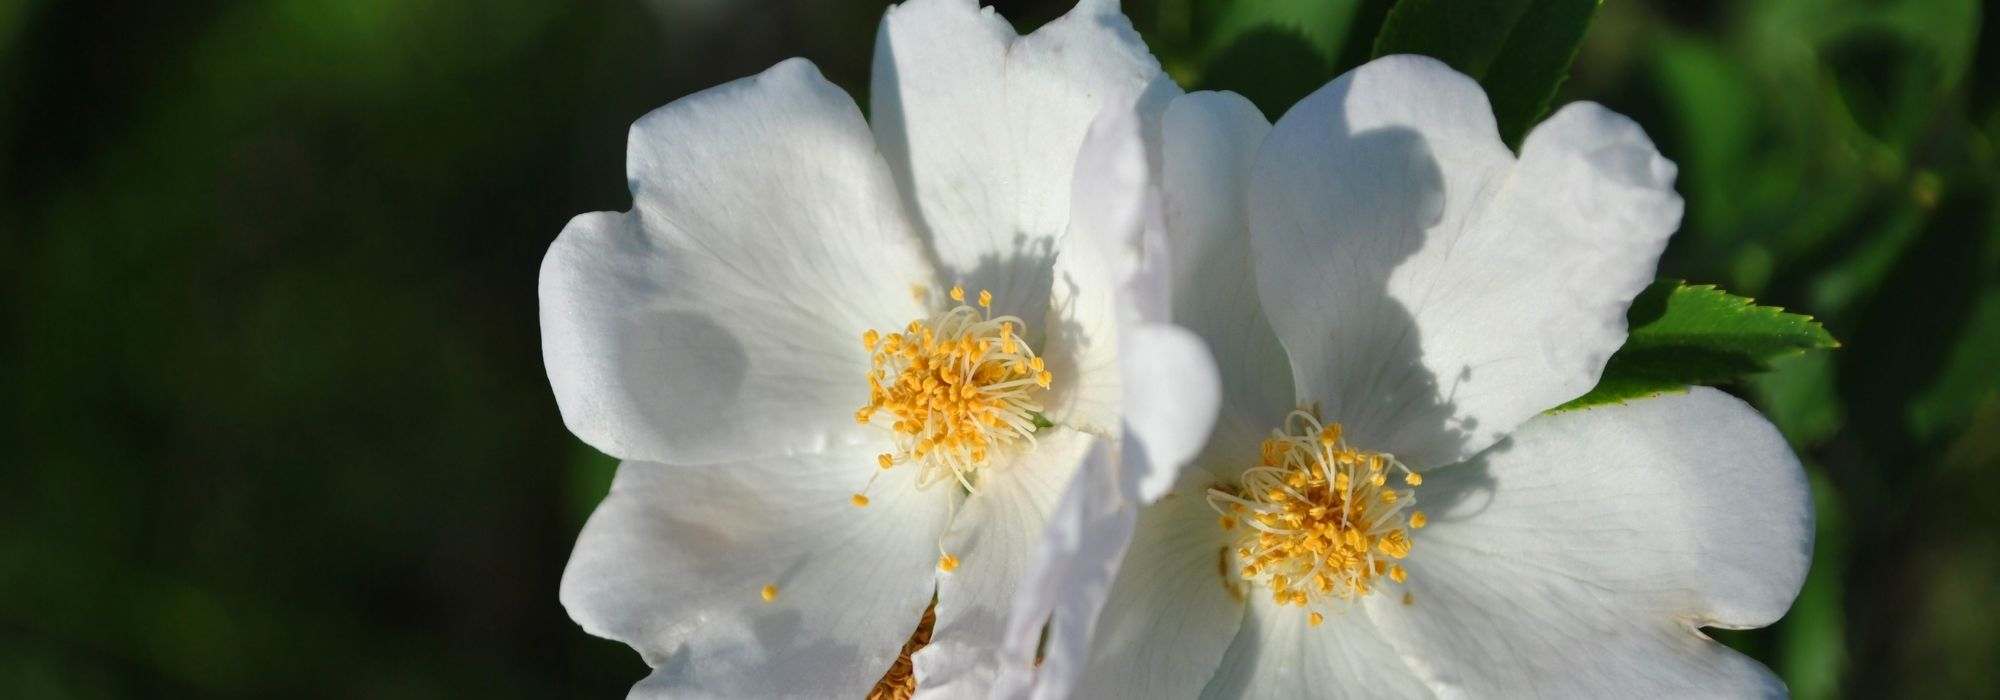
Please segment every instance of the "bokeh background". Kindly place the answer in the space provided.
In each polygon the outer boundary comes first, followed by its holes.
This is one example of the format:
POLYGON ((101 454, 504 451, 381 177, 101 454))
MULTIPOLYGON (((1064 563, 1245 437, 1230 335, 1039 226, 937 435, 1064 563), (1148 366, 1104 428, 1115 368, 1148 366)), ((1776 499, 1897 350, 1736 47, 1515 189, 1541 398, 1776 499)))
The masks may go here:
MULTIPOLYGON (((645 669, 633 652, 579 632, 557 604, 556 585, 576 531, 606 488, 614 465, 563 430, 540 364, 534 281, 542 252, 572 214, 627 208, 622 154, 628 123, 667 101, 802 54, 864 104, 878 3, 820 0, 472 1, 314 0, 136 2, 0 0, 0 443, 0 697, 480 697, 619 696, 645 669)), ((1994 696, 2000 652, 2000 221, 1997 216, 2000 56, 1971 0, 1610 1, 1597 14, 1559 101, 1594 99, 1636 118, 1679 166, 1688 215, 1661 271, 1818 316, 1846 347, 1795 359, 1731 390, 1762 406, 1801 451, 1811 473, 1820 521, 1813 573, 1791 614, 1768 630, 1717 635, 1778 671, 1800 697, 1994 696)), ((1128 11, 1172 74, 1188 87, 1237 89, 1275 117, 1294 99, 1366 57, 1386 0, 1127 0, 1128 11)), ((1024 31, 1064 11, 1064 1, 998 2, 1024 31)))

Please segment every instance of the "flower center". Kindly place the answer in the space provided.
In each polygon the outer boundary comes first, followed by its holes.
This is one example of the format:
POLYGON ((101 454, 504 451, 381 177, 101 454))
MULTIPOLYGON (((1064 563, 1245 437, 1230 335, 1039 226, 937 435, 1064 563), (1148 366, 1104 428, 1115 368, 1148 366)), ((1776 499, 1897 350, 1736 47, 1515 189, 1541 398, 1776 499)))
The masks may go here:
MULTIPOLYGON (((858 424, 887 424, 893 435, 894 452, 878 455, 877 464, 883 470, 911 462, 920 470, 917 483, 921 489, 953 477, 968 490, 974 488, 970 476, 1002 448, 1024 441, 1032 447, 1041 406, 1034 395, 1050 386, 1054 376, 1016 330, 1026 326, 1018 317, 991 315, 992 294, 980 291, 977 309, 966 304, 963 286, 954 286, 949 296, 957 305, 931 318, 912 321, 900 334, 867 330, 861 343, 872 355, 868 404, 855 411, 858 424)), ((866 495, 855 494, 855 505, 866 506, 866 495)))
POLYGON ((1244 470, 1237 485, 1210 488, 1206 500, 1220 513, 1219 526, 1236 534, 1233 551, 1241 578, 1267 586, 1276 604, 1307 607, 1312 626, 1323 622, 1322 608, 1351 602, 1377 589, 1383 577, 1401 585, 1408 574, 1397 562, 1409 556, 1412 546, 1407 530, 1424 527, 1427 517, 1415 509, 1414 489, 1423 479, 1389 454, 1355 449, 1344 441, 1339 423, 1323 424, 1308 411, 1293 411, 1283 426, 1262 443, 1260 464, 1244 470), (1403 488, 1389 485, 1392 472, 1400 473, 1403 488))

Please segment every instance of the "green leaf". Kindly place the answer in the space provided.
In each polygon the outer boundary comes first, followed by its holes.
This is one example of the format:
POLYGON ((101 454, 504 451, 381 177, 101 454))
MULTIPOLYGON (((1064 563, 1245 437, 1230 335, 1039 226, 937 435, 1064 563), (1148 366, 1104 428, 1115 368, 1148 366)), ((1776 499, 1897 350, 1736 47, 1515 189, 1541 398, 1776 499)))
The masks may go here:
POLYGON ((1724 383, 1770 370, 1772 361, 1806 351, 1838 347, 1838 342, 1810 317, 1769 306, 1758 306, 1750 299, 1729 294, 1711 285, 1689 285, 1677 280, 1662 280, 1651 285, 1635 299, 1628 315, 1631 331, 1625 344, 1610 359, 1598 385, 1590 392, 1554 410, 1560 411, 1629 400, 1700 385, 1724 383))
POLYGON ((1517 146, 1527 131, 1544 113, 1567 72, 1600 0, 1400 0, 1391 10, 1375 42, 1374 55, 1419 54, 1435 57, 1478 81, 1487 92, 1504 142, 1517 146))

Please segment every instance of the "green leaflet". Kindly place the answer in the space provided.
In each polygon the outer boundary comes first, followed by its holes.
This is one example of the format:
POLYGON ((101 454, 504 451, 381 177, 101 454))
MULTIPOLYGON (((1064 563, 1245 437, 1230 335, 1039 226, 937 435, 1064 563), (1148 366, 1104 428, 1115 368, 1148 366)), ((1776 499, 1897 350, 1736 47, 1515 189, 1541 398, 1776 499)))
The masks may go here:
POLYGON ((1400 0, 1391 10, 1375 42, 1374 55, 1421 54, 1437 58, 1478 81, 1489 97, 1503 141, 1517 147, 1525 133, 1544 113, 1567 71, 1600 0, 1400 0))
POLYGON ((1769 370, 1771 361, 1808 350, 1838 347, 1838 342, 1810 317, 1769 306, 1758 306, 1750 299, 1729 294, 1711 285, 1688 285, 1675 279, 1655 282, 1635 299, 1628 315, 1631 330, 1627 342, 1610 359, 1598 385, 1588 393, 1553 410, 1561 411, 1629 400, 1696 385, 1720 384, 1769 370))

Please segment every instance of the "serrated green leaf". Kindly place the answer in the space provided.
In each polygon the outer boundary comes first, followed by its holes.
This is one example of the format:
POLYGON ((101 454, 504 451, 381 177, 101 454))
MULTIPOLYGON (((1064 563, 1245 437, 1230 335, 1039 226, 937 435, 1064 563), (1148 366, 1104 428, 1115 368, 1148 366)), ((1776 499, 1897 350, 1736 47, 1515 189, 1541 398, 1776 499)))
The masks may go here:
POLYGON ((1400 0, 1390 12, 1375 43, 1374 55, 1419 54, 1435 57, 1478 81, 1488 94, 1504 142, 1517 146, 1526 132, 1543 115, 1567 72, 1600 0, 1400 0))
POLYGON ((1753 300, 1729 294, 1711 285, 1689 285, 1677 280, 1662 280, 1648 287, 1634 301, 1628 316, 1631 330, 1626 343, 1610 359, 1598 385, 1589 393, 1555 409, 1559 411, 1617 402, 1683 389, 1692 385, 1715 385, 1768 371, 1775 360, 1809 350, 1839 347, 1834 338, 1809 316, 1786 312, 1782 308, 1756 305, 1753 300))

